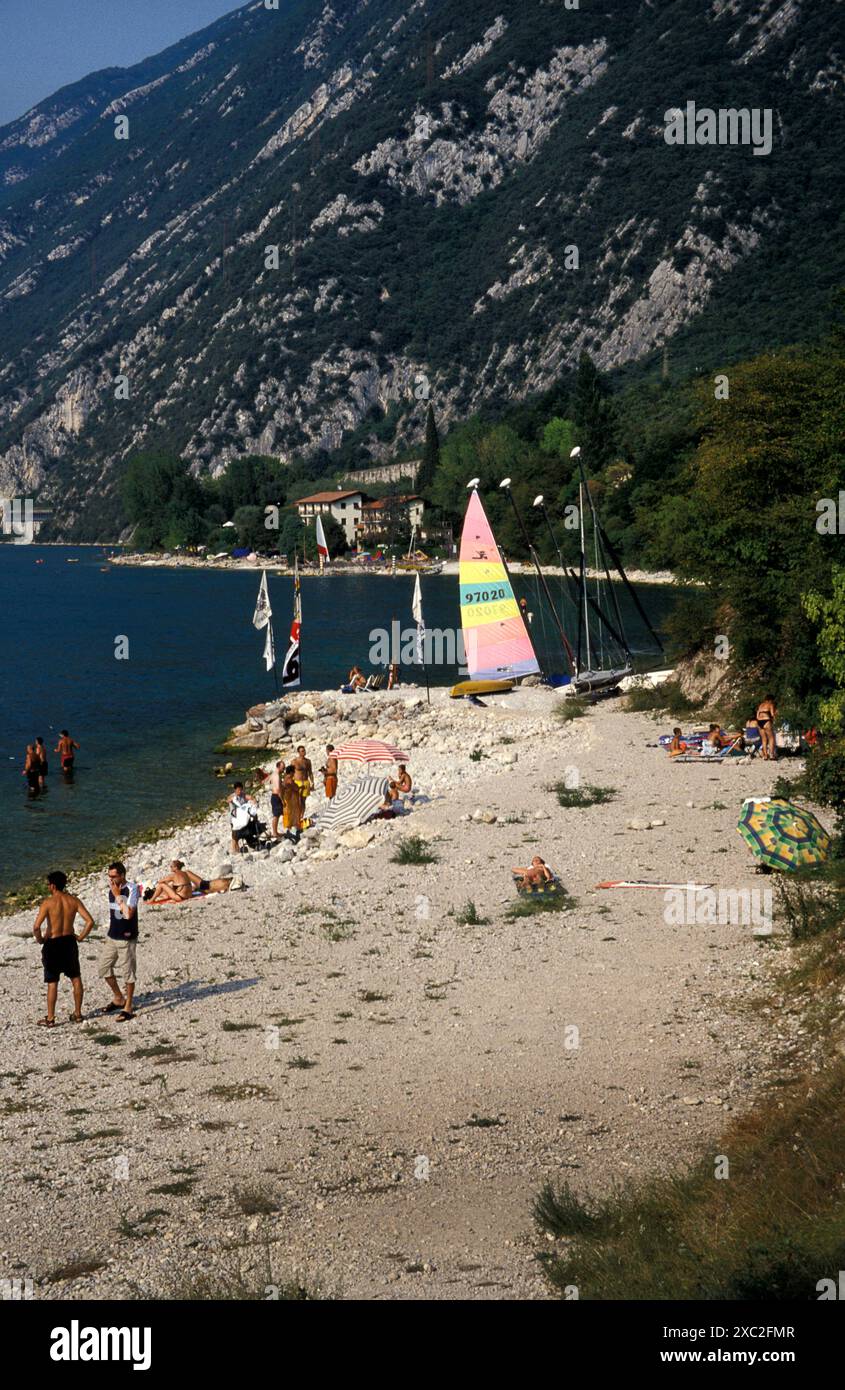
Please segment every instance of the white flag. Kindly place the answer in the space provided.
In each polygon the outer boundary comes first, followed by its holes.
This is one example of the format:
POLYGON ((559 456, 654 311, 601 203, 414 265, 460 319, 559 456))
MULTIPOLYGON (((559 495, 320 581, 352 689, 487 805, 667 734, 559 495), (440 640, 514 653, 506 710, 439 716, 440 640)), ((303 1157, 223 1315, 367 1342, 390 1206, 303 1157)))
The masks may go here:
POLYGON ((274 669, 275 663, 275 655, 273 633, 272 626, 268 619, 267 626, 267 634, 265 643, 264 654, 265 665, 268 672, 274 669))
POLYGON ((321 516, 316 516, 316 525, 315 529, 317 549, 321 562, 329 563, 329 552, 321 516))
POLYGON ((269 624, 272 614, 267 583, 266 570, 262 570, 262 575, 252 624, 259 630, 269 624))
POLYGON ((415 584, 412 605, 412 614, 417 625, 415 659, 417 664, 423 664, 423 648, 424 624, 422 609, 422 601, 420 577, 418 571, 415 577, 415 584))

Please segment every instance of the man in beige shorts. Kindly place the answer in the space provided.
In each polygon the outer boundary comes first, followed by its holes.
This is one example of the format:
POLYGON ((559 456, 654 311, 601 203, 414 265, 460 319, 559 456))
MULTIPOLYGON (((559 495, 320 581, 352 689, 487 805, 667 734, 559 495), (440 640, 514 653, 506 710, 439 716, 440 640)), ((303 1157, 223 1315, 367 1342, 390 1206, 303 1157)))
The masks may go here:
POLYGON ((125 865, 115 861, 108 869, 109 889, 108 898, 110 919, 107 939, 100 958, 98 973, 112 991, 112 1002, 104 1010, 105 1014, 117 1013, 117 1021, 128 1021, 134 1018, 133 1001, 136 977, 136 949, 138 933, 138 916, 139 886, 127 882, 125 865), (125 989, 121 995, 116 976, 122 980, 125 989))

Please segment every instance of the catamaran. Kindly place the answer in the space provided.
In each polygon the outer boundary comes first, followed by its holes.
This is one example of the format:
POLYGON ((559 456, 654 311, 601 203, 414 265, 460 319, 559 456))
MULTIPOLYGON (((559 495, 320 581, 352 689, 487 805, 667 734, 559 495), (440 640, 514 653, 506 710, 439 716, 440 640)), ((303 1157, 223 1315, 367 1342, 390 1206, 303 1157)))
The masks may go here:
POLYGON ((459 558, 460 609, 466 661, 470 679, 459 683, 450 691, 453 697, 510 690, 517 679, 542 672, 526 625, 515 596, 509 574, 496 542, 477 489, 479 480, 474 478, 468 485, 471 493, 464 521, 459 558))
POLYGON ((468 484, 471 494, 464 523, 460 554, 461 614, 470 680, 454 688, 452 694, 482 693, 476 686, 485 681, 487 690, 510 688, 514 681, 527 674, 541 673, 546 684, 569 687, 572 693, 585 694, 613 690, 634 673, 633 655, 625 631, 616 586, 610 577, 611 562, 659 651, 663 648, 599 519, 580 456, 580 446, 570 452, 579 469, 579 505, 580 561, 577 572, 565 563, 542 494, 535 499, 548 527, 567 585, 576 634, 574 643, 568 638, 561 605, 555 603, 537 551, 511 492, 509 477, 500 484, 510 501, 536 572, 541 600, 551 617, 559 647, 554 663, 558 668, 543 672, 477 491, 478 478, 468 484), (587 518, 591 529, 593 577, 589 573, 587 518))

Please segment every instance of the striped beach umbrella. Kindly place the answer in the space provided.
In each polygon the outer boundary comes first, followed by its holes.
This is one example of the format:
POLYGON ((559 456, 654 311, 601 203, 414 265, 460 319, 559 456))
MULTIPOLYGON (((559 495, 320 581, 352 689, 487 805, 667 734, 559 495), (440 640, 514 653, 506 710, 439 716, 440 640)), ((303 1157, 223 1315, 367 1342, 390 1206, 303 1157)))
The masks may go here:
POLYGON ((357 827, 372 819, 384 801, 388 786, 388 779, 383 777, 363 775, 341 788, 337 795, 316 817, 318 828, 338 830, 357 827))
POLYGON ((770 868, 791 871, 821 863, 828 857, 831 837, 812 813, 785 800, 765 797, 746 799, 743 803, 737 829, 756 857, 770 868))
POLYGON ((410 761, 409 756, 395 745, 380 740, 359 738, 345 742, 333 750, 332 756, 339 761, 357 761, 365 764, 383 762, 406 763, 410 761))

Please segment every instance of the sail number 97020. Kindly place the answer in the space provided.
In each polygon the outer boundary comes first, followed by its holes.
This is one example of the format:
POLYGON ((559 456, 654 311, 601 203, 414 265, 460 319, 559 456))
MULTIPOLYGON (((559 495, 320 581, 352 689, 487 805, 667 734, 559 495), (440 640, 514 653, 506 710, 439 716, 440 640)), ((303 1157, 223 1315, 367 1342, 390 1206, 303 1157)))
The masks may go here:
POLYGON ((474 592, 467 592, 465 598, 467 603, 490 601, 504 599, 508 596, 507 591, 503 588, 496 589, 487 589, 474 592))

